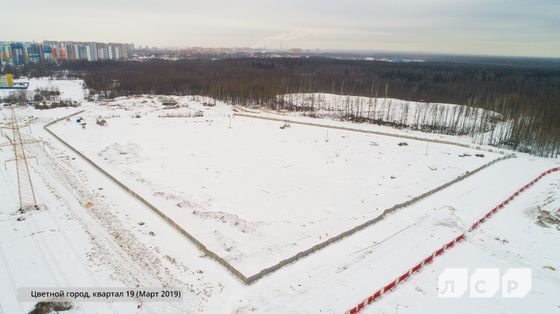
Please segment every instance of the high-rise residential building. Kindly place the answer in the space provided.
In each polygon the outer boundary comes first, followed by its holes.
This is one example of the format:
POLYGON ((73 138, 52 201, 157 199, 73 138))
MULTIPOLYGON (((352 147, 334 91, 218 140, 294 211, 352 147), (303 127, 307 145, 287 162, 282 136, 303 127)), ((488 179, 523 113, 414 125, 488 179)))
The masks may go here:
POLYGON ((11 43, 10 46, 11 54, 12 58, 11 59, 13 64, 22 64, 26 63, 27 59, 26 58, 26 52, 22 43, 11 43))
POLYGON ((78 50, 78 59, 81 60, 89 60, 87 56, 87 46, 84 44, 81 43, 76 45, 78 50))
POLYGON ((3 64, 12 64, 12 62, 11 57, 12 59, 11 49, 9 44, 0 44, 0 63, 3 64))
POLYGON ((90 47, 91 59, 90 61, 96 61, 98 60, 97 49, 97 43, 92 42, 89 46, 90 47))
POLYGON ((54 47, 51 47, 51 55, 53 60, 57 60, 59 57, 59 52, 58 48, 54 47))
POLYGON ((65 46, 62 45, 60 46, 59 59, 63 60, 67 60, 68 59, 67 55, 67 51, 65 46))
POLYGON ((46 41, 41 43, 22 43, 18 42, 4 43, 0 43, 0 62, 3 64, 11 64, 15 65, 30 62, 39 62, 43 61, 48 62, 60 60, 85 60, 89 61, 108 60, 124 60, 129 58, 134 48, 134 44, 112 43, 107 44, 92 42, 68 42, 46 41))
POLYGON ((44 47, 43 45, 43 56, 44 60, 49 61, 53 60, 53 54, 52 52, 53 48, 49 46, 45 45, 44 47))
POLYGON ((32 44, 26 47, 25 48, 25 49, 27 53, 27 58, 29 62, 33 62, 34 63, 38 62, 42 60, 42 56, 41 54, 42 50, 43 50, 41 46, 37 44, 32 44))

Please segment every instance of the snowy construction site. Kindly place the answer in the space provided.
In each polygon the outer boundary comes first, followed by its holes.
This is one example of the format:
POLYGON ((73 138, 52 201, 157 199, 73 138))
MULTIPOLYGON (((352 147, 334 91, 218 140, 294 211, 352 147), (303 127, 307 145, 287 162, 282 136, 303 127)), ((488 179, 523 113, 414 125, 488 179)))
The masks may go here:
POLYGON ((293 94, 277 96, 295 110, 234 106, 203 96, 140 95, 93 101, 81 80, 30 79, 29 93, 39 88, 58 90, 58 102, 72 105, 47 107, 15 106, 0 109, 2 127, 0 185, 0 313, 28 313, 37 307, 37 302, 22 301, 18 291, 24 288, 87 288, 168 287, 182 290, 182 298, 168 302, 147 300, 92 302, 69 301, 70 313, 388 313, 475 312, 482 307, 489 312, 557 313, 560 309, 560 250, 555 249, 560 236, 560 161, 489 146, 495 138, 507 133, 509 123, 494 112, 464 109, 461 105, 428 103, 326 94, 293 94), (470 275, 478 269, 497 268, 502 275, 511 269, 531 269, 531 288, 523 298, 484 297, 474 298, 442 298, 440 276, 445 269, 467 269, 470 275), (449 127, 458 121, 463 124, 454 129, 477 130, 476 137, 487 141, 474 145, 473 134, 444 135, 424 130, 449 127), (362 123, 364 118, 383 123, 362 123))

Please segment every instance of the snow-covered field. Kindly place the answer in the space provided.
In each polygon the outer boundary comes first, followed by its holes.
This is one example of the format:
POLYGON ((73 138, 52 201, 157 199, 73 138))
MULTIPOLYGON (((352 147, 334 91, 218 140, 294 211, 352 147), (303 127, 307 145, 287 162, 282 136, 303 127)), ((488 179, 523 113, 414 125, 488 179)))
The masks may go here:
MULTIPOLYGON (((83 102, 88 90, 83 89, 84 85, 83 80, 62 80, 43 78, 31 78, 29 79, 20 79, 15 82, 29 82, 27 93, 28 99, 32 99, 34 94, 37 89, 46 90, 56 90, 60 91, 60 100, 70 100, 79 102, 83 102)), ((0 99, 17 92, 6 90, 0 90, 0 99)))
POLYGON ((344 121, 354 121, 384 125, 405 129, 444 134, 465 135, 474 143, 494 146, 507 140, 512 126, 511 121, 505 119, 500 113, 475 107, 456 104, 416 102, 390 98, 367 97, 321 93, 299 93, 278 95, 279 104, 283 105, 291 115, 323 118, 344 121))
POLYGON ((482 152, 460 147, 300 125, 282 128, 283 123, 233 116, 231 108, 221 103, 208 109, 187 97, 178 99, 180 108, 164 110, 158 99, 126 99, 88 109, 82 116, 88 123, 84 130, 74 119, 56 124, 51 128, 56 134, 158 207, 180 225, 245 274, 250 275, 379 215, 386 209, 433 189, 500 156, 494 153, 482 152), (176 115, 199 112, 205 113, 201 117, 160 118, 164 115, 176 115), (96 116, 108 117, 108 126, 95 125, 96 116))
MULTIPOLYGON (((74 313, 342 313, 454 237, 491 208, 546 169, 560 165, 558 160, 537 158, 522 154, 498 163, 391 215, 367 228, 247 286, 241 283, 220 265, 200 252, 188 239, 44 130, 45 123, 78 110, 62 108, 48 110, 16 109, 18 117, 37 117, 29 128, 22 129, 23 136, 43 140, 44 145, 27 145, 27 152, 38 159, 30 162, 40 210, 18 214, 16 177, 13 163, 0 168, 0 313, 27 313, 35 306, 17 300, 18 287, 179 287, 185 292, 181 302, 111 303, 75 303, 74 313)), ((454 146, 334 130, 293 124, 281 130, 282 123, 233 116, 230 124, 231 108, 218 103, 215 108, 203 106, 204 98, 175 98, 182 107, 163 110, 159 98, 124 98, 111 105, 84 104, 87 125, 84 130, 74 119, 53 125, 51 129, 158 206, 240 268, 248 273, 319 241, 324 235, 347 229, 376 214, 375 209, 404 201, 498 156, 484 151, 484 158, 474 156, 479 152, 454 146), (98 114, 108 121, 104 128, 95 124, 98 114)), ((480 313, 558 313, 557 293, 560 289, 560 252, 554 248, 559 240, 560 175, 556 173, 547 177, 505 207, 461 243, 366 309, 367 313, 423 313, 427 312, 480 313), (527 267, 533 270, 533 288, 525 299, 477 298, 438 299, 438 275, 448 267, 466 267, 471 272, 480 267, 496 267, 503 271, 513 267, 527 267)), ((470 139, 295 116, 296 120, 469 143, 470 139)), ((1 147, 1 160, 13 158, 11 148, 1 147)), ((9 120, 9 110, 1 109, 1 121, 9 120)), ((254 111, 255 115, 283 117, 288 116, 254 111)))
POLYGON ((307 114, 340 119, 363 118, 383 123, 394 124, 411 128, 425 130, 452 130, 458 134, 467 134, 473 131, 491 131, 499 121, 503 120, 502 116, 498 113, 484 109, 454 104, 407 101, 390 98, 382 98, 366 97, 320 93, 300 93, 298 94, 287 94, 278 96, 278 100, 289 106, 293 106, 308 110, 307 114))

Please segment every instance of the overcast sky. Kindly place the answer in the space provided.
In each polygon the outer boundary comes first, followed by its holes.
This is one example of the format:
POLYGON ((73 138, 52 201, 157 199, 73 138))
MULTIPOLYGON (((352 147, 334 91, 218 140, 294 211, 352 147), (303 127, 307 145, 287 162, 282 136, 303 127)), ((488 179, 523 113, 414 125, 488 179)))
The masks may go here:
POLYGON ((130 42, 141 46, 178 47, 196 46, 213 47, 246 47, 332 49, 403 51, 475 54, 560 57, 560 0, 393 0, 389 1, 367 0, 274 0, 93 0, 34 0, 16 1, 3 2, 0 40, 23 40, 27 41, 62 40, 113 42, 130 42))

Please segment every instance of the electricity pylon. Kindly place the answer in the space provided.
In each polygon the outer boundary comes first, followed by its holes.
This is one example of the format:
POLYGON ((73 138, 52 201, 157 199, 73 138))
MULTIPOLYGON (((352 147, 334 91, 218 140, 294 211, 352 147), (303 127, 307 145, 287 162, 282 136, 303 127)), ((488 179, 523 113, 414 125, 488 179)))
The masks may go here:
POLYGON ((0 147, 7 146, 12 146, 14 153, 14 158, 5 161, 5 168, 7 162, 14 161, 15 163, 19 197, 20 211, 24 212, 29 209, 37 209, 38 207, 34 188, 29 168, 28 159, 35 158, 35 157, 27 155, 25 151, 25 145, 36 143, 40 143, 40 141, 32 140, 23 140, 20 130, 25 127, 29 126, 28 122, 19 123, 15 112, 15 108, 11 107, 11 121, 2 125, 1 128, 11 130, 11 137, 7 136, 9 143, 0 144, 0 147))

